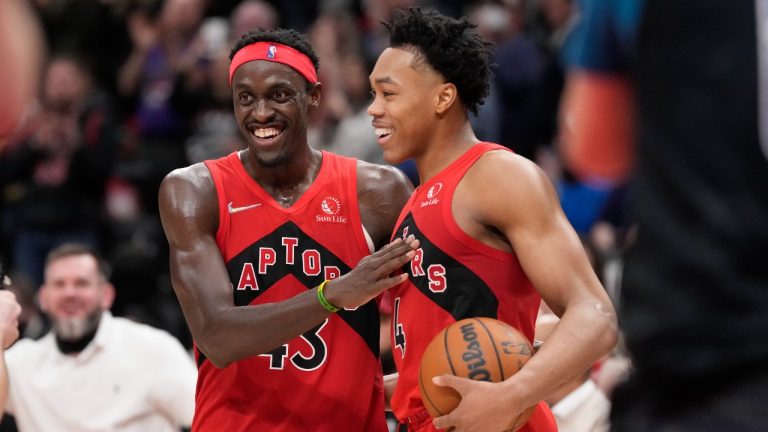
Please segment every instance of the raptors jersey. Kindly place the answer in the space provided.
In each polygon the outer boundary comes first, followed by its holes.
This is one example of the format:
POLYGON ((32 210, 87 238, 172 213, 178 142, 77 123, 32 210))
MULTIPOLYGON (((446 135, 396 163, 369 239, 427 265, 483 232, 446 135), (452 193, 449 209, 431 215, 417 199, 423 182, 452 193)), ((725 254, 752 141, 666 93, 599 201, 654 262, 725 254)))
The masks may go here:
MULTIPOLYGON (((430 418, 421 400, 418 382, 419 363, 426 346, 438 332, 453 322, 470 317, 489 317, 501 320, 520 330, 532 342, 540 298, 523 271, 515 255, 495 249, 472 238, 461 229, 453 218, 451 206, 454 191, 468 169, 485 153, 492 150, 508 149, 494 144, 482 143, 474 146, 414 192, 399 218, 395 235, 401 237, 413 235, 422 243, 413 259, 402 268, 410 275, 408 280, 391 291, 393 306, 392 340, 393 354, 400 377, 391 402, 395 416, 411 430, 433 430, 430 418)), ((551 412, 542 403, 522 431, 547 431, 556 430, 551 412)))
MULTIPOLYGON (((196 352, 199 373, 193 431, 386 431, 381 371, 378 356, 379 317, 376 302, 371 302, 352 311, 342 310, 317 326, 269 353, 250 357, 219 370, 200 353, 196 352)), ((283 208, 251 178, 236 152, 221 159, 205 162, 213 177, 219 204, 219 225, 216 238, 231 280, 235 305, 242 306, 278 302, 292 297, 347 272, 369 253, 359 214, 356 183, 356 160, 324 152, 318 177, 291 208, 283 208)))

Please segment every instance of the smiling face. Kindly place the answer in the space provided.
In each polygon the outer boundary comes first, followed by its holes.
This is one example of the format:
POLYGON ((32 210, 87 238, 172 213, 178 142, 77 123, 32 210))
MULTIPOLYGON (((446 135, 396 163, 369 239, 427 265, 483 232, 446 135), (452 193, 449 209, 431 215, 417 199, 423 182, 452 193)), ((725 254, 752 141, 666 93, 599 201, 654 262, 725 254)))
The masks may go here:
POLYGON ((380 56, 370 76, 370 84, 373 91, 374 99, 368 109, 368 114, 374 118, 372 122, 378 143, 382 149, 385 161, 392 163, 398 163, 421 154, 430 143, 438 120, 438 106, 440 102, 440 94, 445 86, 442 76, 425 64, 418 62, 416 56, 411 51, 400 48, 387 48, 380 56))
POLYGON ((232 92, 235 118, 251 152, 259 164, 266 167, 274 167, 286 164, 297 152, 307 147, 307 120, 310 107, 315 107, 319 102, 321 91, 321 84, 317 83, 307 92, 307 81, 297 72, 290 67, 282 64, 263 60, 256 60, 244 64, 238 68, 233 77, 232 92))
POLYGON ((103 311, 109 309, 114 298, 114 292, 112 286, 104 278, 99 271, 96 259, 92 256, 87 254, 79 254, 60 257, 50 262, 45 271, 45 281, 40 292, 40 301, 42 310, 51 318, 55 333, 64 340, 77 340, 96 328, 98 324, 103 311))

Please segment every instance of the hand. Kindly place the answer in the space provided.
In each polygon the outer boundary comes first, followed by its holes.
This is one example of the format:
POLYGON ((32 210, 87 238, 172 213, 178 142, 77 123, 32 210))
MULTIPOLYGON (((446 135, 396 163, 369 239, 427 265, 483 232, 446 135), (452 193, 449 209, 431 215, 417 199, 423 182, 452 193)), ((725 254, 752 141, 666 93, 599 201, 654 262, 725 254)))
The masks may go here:
POLYGON ((0 290, 0 336, 2 339, 2 345, 3 349, 7 348, 13 344, 19 337, 18 320, 21 311, 21 307, 17 301, 13 292, 5 290, 0 290))
POLYGON ((502 387, 501 383, 494 383, 463 378, 452 375, 444 375, 433 378, 435 385, 453 387, 461 396, 461 403, 449 414, 434 419, 433 424, 436 428, 448 430, 455 432, 499 432, 509 430, 508 426, 526 407, 517 407, 510 403, 506 403, 509 399, 509 390, 502 387))
POLYGON ((390 275, 412 259, 415 254, 415 250, 419 247, 419 242, 412 235, 404 240, 399 238, 370 255, 362 259, 355 268, 345 275, 331 281, 325 286, 325 295, 329 302, 340 308, 356 308, 368 302, 385 290, 405 281, 409 275, 404 274, 390 275))
POLYGON ((158 38, 158 30, 156 25, 143 13, 134 13, 128 17, 127 23, 129 33, 134 49, 140 52, 146 52, 155 44, 158 38))

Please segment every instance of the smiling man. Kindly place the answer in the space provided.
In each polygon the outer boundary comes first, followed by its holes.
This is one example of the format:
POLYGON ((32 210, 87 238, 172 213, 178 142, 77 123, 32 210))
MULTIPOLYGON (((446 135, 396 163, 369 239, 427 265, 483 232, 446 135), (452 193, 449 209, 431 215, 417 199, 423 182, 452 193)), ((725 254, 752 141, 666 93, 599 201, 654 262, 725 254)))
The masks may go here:
MULTIPOLYGON (((113 317, 109 312, 116 291, 108 280, 107 266, 96 252, 84 245, 71 243, 62 245, 50 252, 46 261, 44 283, 39 292, 40 307, 52 323, 52 331, 40 340, 23 339, 5 352, 9 386, 4 410, 14 415, 20 431, 47 431, 66 430, 89 431, 176 431, 191 424, 194 405, 194 381, 196 373, 192 360, 179 341, 166 332, 119 317, 113 317)), ((7 308, 0 305, 0 335, 8 331, 7 308)))
MULTIPOLYGON (((578 237, 563 214, 550 181, 535 164, 501 146, 477 140, 468 118, 488 94, 491 74, 489 46, 465 19, 456 20, 431 10, 413 9, 396 13, 390 26, 390 46, 381 54, 370 77, 375 97, 368 110, 386 161, 395 164, 414 157, 421 182, 399 217, 394 237, 414 236, 422 243, 411 263, 403 268, 409 280, 390 292, 394 302, 392 343, 399 379, 390 405, 407 431, 453 430, 487 432, 508 430, 522 411, 537 404, 573 376, 581 374, 616 344, 616 319, 612 305, 590 265, 578 237), (452 413, 431 420, 420 397, 418 381, 419 362, 428 342, 444 327, 463 318, 482 316, 497 318, 516 327, 532 341, 536 315, 542 298, 562 318, 546 343, 517 374, 500 383, 467 380, 450 375, 438 377, 437 384, 455 388, 463 398, 452 413)), ((541 405, 522 431, 556 431, 549 410, 541 405)))
POLYGON ((195 342, 199 374, 193 430, 200 431, 386 431, 382 378, 378 357, 379 319, 375 298, 384 290, 405 280, 403 275, 389 275, 412 258, 418 242, 411 239, 388 242, 396 217, 413 188, 399 171, 315 150, 307 142, 307 118, 320 102, 322 85, 317 78, 317 59, 305 36, 290 29, 247 33, 233 48, 230 69, 234 114, 248 148, 221 158, 174 171, 163 181, 159 195, 161 218, 170 245, 172 282, 195 342))

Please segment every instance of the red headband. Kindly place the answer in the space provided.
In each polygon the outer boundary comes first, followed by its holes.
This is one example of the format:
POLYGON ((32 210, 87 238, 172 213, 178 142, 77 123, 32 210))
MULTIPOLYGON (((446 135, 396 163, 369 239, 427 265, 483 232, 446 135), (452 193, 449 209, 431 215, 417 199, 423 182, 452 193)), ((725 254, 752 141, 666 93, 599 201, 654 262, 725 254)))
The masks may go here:
POLYGON ((229 76, 229 84, 232 85, 233 76, 238 67, 248 62, 258 60, 263 60, 285 64, 298 72, 312 84, 318 81, 316 71, 314 65, 308 56, 293 48, 282 44, 271 42, 255 42, 240 49, 235 55, 230 63, 229 76))

